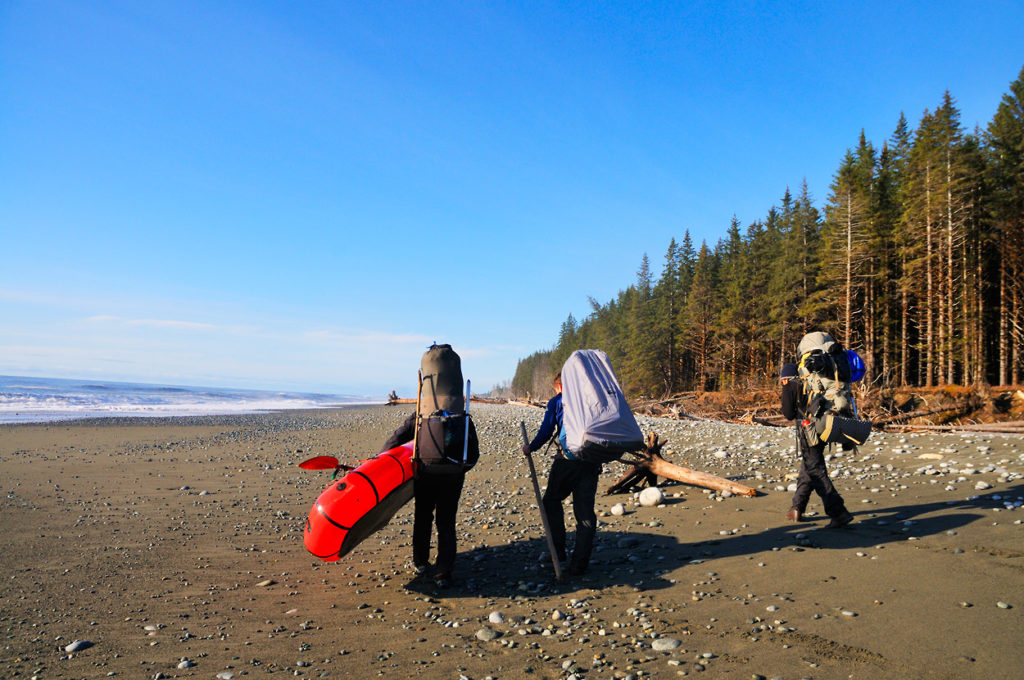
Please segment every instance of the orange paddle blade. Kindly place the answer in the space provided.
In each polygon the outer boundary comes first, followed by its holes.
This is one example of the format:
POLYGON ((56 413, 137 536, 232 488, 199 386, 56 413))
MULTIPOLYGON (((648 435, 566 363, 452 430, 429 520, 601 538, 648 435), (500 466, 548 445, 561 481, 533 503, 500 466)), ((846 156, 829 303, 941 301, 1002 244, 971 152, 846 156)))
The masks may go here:
POLYGON ((304 461, 298 464, 299 468, 310 470, 317 470, 334 469, 340 466, 338 459, 332 456, 318 456, 304 461))

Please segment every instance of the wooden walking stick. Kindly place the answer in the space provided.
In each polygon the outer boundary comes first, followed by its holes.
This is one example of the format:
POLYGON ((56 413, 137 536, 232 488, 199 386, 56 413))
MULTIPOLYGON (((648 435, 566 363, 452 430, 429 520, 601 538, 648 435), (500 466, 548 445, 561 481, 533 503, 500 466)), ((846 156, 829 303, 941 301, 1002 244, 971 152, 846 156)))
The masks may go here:
POLYGON ((419 472, 419 463, 418 437, 420 426, 420 414, 422 390, 423 383, 422 374, 422 369, 418 373, 418 382, 415 417, 414 427, 413 450, 413 476, 418 478, 419 472))
MULTIPOLYGON (((527 453, 526 457, 529 467, 532 481, 540 512, 543 527, 545 534, 557 581, 562 581, 561 568, 551 532, 548 518, 545 510, 534 464, 531 454, 527 453)), ((521 421, 521 429, 524 445, 529 445, 525 422, 521 421)))

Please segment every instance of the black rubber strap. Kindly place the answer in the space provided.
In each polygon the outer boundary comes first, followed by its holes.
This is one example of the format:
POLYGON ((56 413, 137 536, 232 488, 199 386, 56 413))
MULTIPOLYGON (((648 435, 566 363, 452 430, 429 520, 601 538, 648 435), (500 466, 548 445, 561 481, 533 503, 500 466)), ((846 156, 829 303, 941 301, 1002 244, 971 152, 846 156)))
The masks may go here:
POLYGON ((316 508, 319 513, 329 522, 333 525, 339 528, 347 531, 352 528, 341 524, 330 517, 324 510, 318 502, 316 508))
POLYGON ((405 469, 401 462, 397 457, 392 454, 388 453, 384 456, 392 460, 397 464, 398 464, 402 472, 402 476, 403 482, 407 479, 405 475, 405 469))
POLYGON ((358 470, 352 470, 349 474, 357 474, 364 478, 369 484, 375 495, 376 500, 379 504, 380 498, 378 491, 370 478, 365 474, 358 470))

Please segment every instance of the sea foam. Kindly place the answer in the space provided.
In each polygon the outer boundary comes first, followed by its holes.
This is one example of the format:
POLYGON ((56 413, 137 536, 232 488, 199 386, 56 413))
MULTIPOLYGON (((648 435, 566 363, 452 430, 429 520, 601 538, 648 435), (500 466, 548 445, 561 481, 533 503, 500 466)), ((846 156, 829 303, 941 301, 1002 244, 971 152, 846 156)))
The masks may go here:
POLYGON ((0 376, 0 423, 44 422, 80 418, 121 416, 148 417, 226 415, 283 410, 328 408, 346 405, 382 403, 383 399, 336 394, 281 392, 220 388, 196 387, 7 376, 0 376))

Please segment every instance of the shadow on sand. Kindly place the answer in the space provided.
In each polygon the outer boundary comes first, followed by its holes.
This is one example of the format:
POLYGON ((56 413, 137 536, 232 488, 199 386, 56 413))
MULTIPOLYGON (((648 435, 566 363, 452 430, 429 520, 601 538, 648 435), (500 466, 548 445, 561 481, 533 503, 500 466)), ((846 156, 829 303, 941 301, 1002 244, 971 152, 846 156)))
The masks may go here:
MULTIPOLYGON (((632 587, 638 590, 662 590, 674 584, 665 576, 684 564, 710 563, 719 558, 769 553, 778 549, 807 550, 864 548, 941 534, 965 526, 986 516, 983 512, 1024 494, 1024 484, 1003 491, 986 493, 969 500, 905 505, 855 513, 855 522, 839 530, 824 529, 827 517, 815 522, 788 523, 757 533, 741 533, 718 539, 694 542, 680 542, 674 537, 661 534, 611 530, 606 526, 598 530, 591 564, 586 574, 557 581, 547 556, 547 545, 543 536, 499 546, 475 548, 458 554, 455 580, 451 587, 440 590, 432 581, 430 572, 410 580, 405 588, 418 593, 448 597, 540 597, 587 588, 632 587)), ((570 531, 568 544, 571 552, 574 533, 570 531)), ((572 526, 571 515, 566 522, 572 526)))

